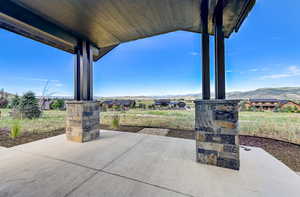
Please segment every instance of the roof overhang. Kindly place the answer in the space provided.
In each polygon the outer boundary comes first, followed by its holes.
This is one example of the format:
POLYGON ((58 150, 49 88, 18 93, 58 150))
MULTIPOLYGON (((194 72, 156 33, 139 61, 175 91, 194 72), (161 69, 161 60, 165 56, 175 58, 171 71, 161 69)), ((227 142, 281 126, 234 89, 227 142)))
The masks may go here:
MULTIPOLYGON (((200 17, 200 10, 201 0, 121 0, 67 0, 0 0, 0 27, 4 28, 8 30, 71 53, 75 53, 78 40, 88 40, 93 46, 94 56, 94 60, 98 60, 103 56, 121 43, 144 38, 175 31, 182 30, 200 33, 202 29, 200 17)), ((224 35, 229 38, 233 31, 238 31, 238 30, 255 3, 255 0, 226 0, 226 5, 223 12, 224 35)), ((214 35, 213 19, 218 0, 209 0, 209 34, 214 35)))

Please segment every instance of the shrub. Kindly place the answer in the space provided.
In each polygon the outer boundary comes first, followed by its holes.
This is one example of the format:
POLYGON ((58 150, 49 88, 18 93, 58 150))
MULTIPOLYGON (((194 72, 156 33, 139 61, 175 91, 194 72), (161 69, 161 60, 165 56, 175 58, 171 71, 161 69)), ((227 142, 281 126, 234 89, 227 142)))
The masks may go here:
POLYGON ((7 99, 5 98, 0 98, 0 108, 7 108, 8 107, 8 103, 9 103, 7 99))
POLYGON ((244 101, 241 101, 240 104, 240 111, 245 111, 249 110, 247 106, 245 105, 248 104, 244 101))
POLYGON ((146 109, 146 104, 140 103, 139 106, 140 109, 146 109))
POLYGON ((64 107, 64 100, 62 99, 56 99, 56 101, 55 99, 51 105, 51 109, 57 109, 55 110, 59 109, 63 109, 64 107))
POLYGON ((36 98, 34 93, 32 92, 28 92, 24 94, 20 100, 20 102, 18 108, 17 108, 20 113, 21 113, 21 117, 27 118, 31 119, 40 117, 41 113, 41 111, 39 108, 38 101, 36 98))
POLYGON ((12 99, 10 103, 10 106, 8 107, 13 108, 17 108, 19 106, 20 102, 20 97, 17 95, 15 95, 12 99))
POLYGON ((293 112, 293 108, 290 106, 284 108, 283 107, 282 112, 287 112, 288 113, 293 112))
POLYGON ((293 112, 295 113, 299 110, 298 109, 295 105, 293 108, 293 112))
POLYGON ((113 105, 112 108, 114 111, 120 111, 121 110, 121 106, 119 105, 113 105))
POLYGON ((274 112, 281 112, 281 109, 279 105, 276 105, 273 111, 274 112))
POLYGON ((101 109, 102 112, 106 112, 107 110, 107 105, 106 104, 102 104, 101 109))
POLYGON ((12 124, 10 131, 10 138, 14 139, 20 135, 21 131, 21 127, 19 122, 18 121, 14 121, 12 124))
POLYGON ((118 129, 120 126, 120 119, 119 115, 114 115, 112 118, 111 128, 114 129, 118 129))

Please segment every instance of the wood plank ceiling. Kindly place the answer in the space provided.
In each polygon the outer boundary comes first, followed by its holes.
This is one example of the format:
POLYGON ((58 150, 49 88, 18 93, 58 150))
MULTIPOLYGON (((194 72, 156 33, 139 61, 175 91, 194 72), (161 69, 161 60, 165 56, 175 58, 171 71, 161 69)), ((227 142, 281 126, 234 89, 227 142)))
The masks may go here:
MULTIPOLYGON (((85 38, 92 42, 98 48, 108 48, 121 43, 148 37, 160 34, 179 30, 183 30, 201 33, 200 10, 200 6, 201 0, 11 0, 15 3, 40 16, 46 20, 52 22, 68 32, 72 32, 85 38)), ((249 2, 255 0, 228 0, 228 4, 224 10, 224 32, 226 37, 229 37, 236 27, 241 16, 249 2)), ((209 0, 209 33, 213 35, 213 25, 212 21, 214 10, 218 0, 209 0)))

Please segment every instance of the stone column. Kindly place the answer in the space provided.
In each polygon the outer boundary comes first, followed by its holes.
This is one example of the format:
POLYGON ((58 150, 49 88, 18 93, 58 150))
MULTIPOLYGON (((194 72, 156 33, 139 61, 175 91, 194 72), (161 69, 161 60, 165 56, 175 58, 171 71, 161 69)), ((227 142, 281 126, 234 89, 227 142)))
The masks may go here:
POLYGON ((195 100, 195 111, 196 115, 195 119, 196 141, 196 154, 197 162, 237 170, 239 170, 240 165, 239 156, 239 140, 238 135, 239 131, 238 124, 238 116, 239 100, 195 100))
POLYGON ((93 140, 99 137, 100 129, 100 106, 99 102, 95 101, 69 101, 65 103, 67 107, 66 128, 66 136, 68 140, 76 142, 81 142, 81 143, 93 140))

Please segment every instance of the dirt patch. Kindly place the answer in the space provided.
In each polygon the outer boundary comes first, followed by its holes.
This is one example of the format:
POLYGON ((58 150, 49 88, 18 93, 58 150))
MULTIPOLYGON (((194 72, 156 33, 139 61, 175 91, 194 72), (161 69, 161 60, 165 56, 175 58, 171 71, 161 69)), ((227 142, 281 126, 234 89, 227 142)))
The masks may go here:
POLYGON ((9 133, 10 133, 8 129, 0 129, 0 146, 6 147, 9 148, 14 146, 23 144, 35 141, 42 139, 51 137, 59 135, 65 133, 65 129, 61 129, 53 131, 47 132, 34 132, 36 133, 29 132, 22 132, 21 135, 13 139, 9 137, 9 133))
POLYGON ((166 135, 169 137, 174 137, 188 139, 195 139, 195 133, 194 131, 186 130, 182 130, 170 129, 168 134, 166 135))
POLYGON ((153 128, 145 128, 138 132, 139 133, 151 135, 153 135, 166 136, 168 134, 169 130, 169 129, 153 128))
POLYGON ((117 129, 113 129, 108 125, 102 125, 101 123, 100 128, 100 129, 107 130, 119 131, 124 132, 129 132, 136 133, 143 129, 145 128, 143 127, 129 126, 123 125, 121 126, 117 129))

